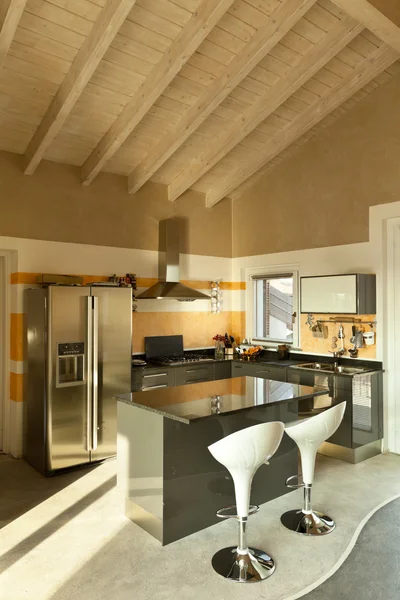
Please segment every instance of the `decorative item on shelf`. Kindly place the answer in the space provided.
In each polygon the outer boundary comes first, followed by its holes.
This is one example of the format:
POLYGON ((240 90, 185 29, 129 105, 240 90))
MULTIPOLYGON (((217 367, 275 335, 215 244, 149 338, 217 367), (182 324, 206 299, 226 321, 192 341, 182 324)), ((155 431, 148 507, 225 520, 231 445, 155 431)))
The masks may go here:
POLYGON ((312 314, 308 314, 307 317, 306 321, 306 325, 308 325, 311 331, 314 325, 314 316, 312 314))
POLYGON ((109 277, 109 282, 114 284, 118 284, 119 287, 132 287, 132 313, 137 311, 136 295, 133 290, 137 290, 137 285, 136 274, 130 274, 128 273, 124 276, 118 276, 115 274, 109 277))
POLYGON ((317 322, 311 329, 313 337, 321 339, 327 339, 328 335, 328 329, 326 325, 324 325, 319 321, 317 321, 317 322))
POLYGON ((281 344, 283 345, 278 345, 277 352, 279 361, 280 360, 286 360, 289 358, 290 352, 290 347, 286 344, 281 344))
POLYGON ((213 340, 215 343, 215 357, 216 359, 220 359, 224 358, 225 342, 225 336, 224 336, 220 334, 216 334, 213 338, 213 340))
POLYGON ((115 274, 109 277, 109 282, 116 283, 118 283, 120 287, 132 287, 133 289, 137 289, 136 275, 127 273, 125 276, 118 276, 115 274))
POLYGON ((220 280, 215 280, 211 282, 211 313, 216 314, 221 312, 222 304, 222 296, 220 286, 220 280))

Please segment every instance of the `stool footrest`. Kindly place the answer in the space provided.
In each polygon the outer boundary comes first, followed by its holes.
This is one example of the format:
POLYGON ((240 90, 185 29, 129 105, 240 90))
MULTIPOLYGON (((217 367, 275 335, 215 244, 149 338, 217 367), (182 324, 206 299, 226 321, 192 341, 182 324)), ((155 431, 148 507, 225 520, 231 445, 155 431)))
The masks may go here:
POLYGON ((292 477, 287 478, 285 483, 287 488, 294 489, 298 489, 304 487, 305 485, 303 481, 301 476, 297 475, 290 476, 292 477), (297 481, 297 483, 293 482, 297 481))
MULTIPOLYGON (((236 505, 231 505, 222 508, 217 511, 216 514, 217 517, 223 519, 234 518, 238 519, 240 518, 236 513, 236 509, 236 505), (227 511, 235 511, 230 514, 225 514, 229 512, 227 511)), ((249 511, 248 516, 250 516, 258 512, 260 507, 257 505, 250 505, 249 507, 249 511)))

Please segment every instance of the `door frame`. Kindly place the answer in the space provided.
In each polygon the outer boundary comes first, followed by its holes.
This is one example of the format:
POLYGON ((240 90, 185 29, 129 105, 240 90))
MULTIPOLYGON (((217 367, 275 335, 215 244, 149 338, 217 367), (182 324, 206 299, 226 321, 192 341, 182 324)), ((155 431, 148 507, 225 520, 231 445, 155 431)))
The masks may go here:
POLYGON ((11 364, 10 357, 11 298, 11 267, 12 251, 6 250, 0 250, 0 260, 2 264, 0 271, 0 292, 3 296, 3 302, 0 303, 1 310, 0 319, 0 339, 1 349, 0 372, 1 389, 0 402, 0 412, 1 416, 0 423, 0 451, 7 454, 10 452, 11 426, 11 410, 10 387, 10 368, 11 364))
POLYGON ((400 304, 400 218, 387 219, 386 228, 386 239, 385 274, 386 278, 383 282, 383 286, 386 290, 386 313, 385 324, 386 342, 384 350, 385 358, 384 363, 387 370, 386 382, 387 386, 386 437, 387 450, 400 454, 400 400, 399 396, 400 384, 400 373, 396 361, 396 356, 400 351, 400 320, 395 306, 400 304))

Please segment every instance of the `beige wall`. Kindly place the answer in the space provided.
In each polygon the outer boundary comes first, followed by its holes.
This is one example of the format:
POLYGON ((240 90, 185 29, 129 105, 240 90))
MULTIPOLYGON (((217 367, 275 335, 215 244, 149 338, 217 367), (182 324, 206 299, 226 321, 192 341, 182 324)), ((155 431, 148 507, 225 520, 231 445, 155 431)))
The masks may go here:
POLYGON ((91 186, 85 187, 79 181, 79 168, 43 161, 34 176, 25 176, 22 171, 22 156, 0 151, 0 236, 5 236, 151 250, 156 250, 158 243, 158 221, 174 215, 187 218, 187 231, 181 251, 185 253, 227 257, 231 257, 231 200, 225 200, 211 210, 204 207, 204 197, 191 191, 173 204, 163 196, 163 187, 148 183, 137 195, 129 195, 126 190, 126 178, 115 175, 102 173, 91 186))
POLYGON ((395 76, 391 82, 379 88, 350 111, 303 146, 295 155, 281 163, 233 202, 233 255, 237 257, 356 243, 368 241, 368 210, 371 206, 400 200, 400 76, 395 76))

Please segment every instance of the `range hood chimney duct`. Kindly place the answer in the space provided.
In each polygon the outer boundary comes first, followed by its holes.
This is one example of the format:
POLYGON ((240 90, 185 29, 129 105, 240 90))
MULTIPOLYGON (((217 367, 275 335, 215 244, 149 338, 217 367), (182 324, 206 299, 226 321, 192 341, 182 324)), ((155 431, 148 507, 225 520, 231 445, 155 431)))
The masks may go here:
POLYGON ((210 300, 210 296, 189 287, 179 282, 180 273, 179 264, 179 244, 180 240, 179 233, 180 221, 177 219, 168 219, 160 222, 159 227, 159 263, 158 268, 159 281, 148 289, 140 294, 136 299, 175 299, 179 301, 193 301, 197 299, 210 300))

